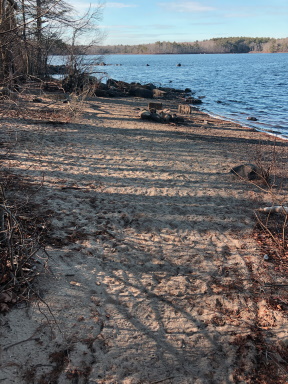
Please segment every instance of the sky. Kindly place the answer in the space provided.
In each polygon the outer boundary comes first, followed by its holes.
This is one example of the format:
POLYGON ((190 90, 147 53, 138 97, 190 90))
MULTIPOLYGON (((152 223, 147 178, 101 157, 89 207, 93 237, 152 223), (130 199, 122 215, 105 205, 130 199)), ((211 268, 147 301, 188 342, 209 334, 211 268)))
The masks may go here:
MULTIPOLYGON (((111 45, 126 44, 130 45, 152 43, 157 41, 186 42, 200 41, 218 37, 230 37, 234 36, 288 38, 288 0, 201 0, 197 1, 181 0, 108 0, 103 3, 102 16, 98 26, 103 33, 102 45, 111 45)), ((79 13, 84 12, 90 5, 97 8, 100 3, 96 0, 73 0, 68 2, 76 8, 79 13)))

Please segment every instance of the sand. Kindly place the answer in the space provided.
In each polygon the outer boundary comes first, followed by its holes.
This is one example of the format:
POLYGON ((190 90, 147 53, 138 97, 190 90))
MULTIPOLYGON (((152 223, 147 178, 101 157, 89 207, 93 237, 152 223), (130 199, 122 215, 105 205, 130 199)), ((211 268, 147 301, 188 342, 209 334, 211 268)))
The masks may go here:
MULTIPOLYGON (((275 199, 266 189, 232 176, 229 172, 233 166, 257 161, 261 151, 265 162, 271 156, 275 141, 273 137, 230 122, 215 119, 195 110, 182 124, 162 124, 138 119, 139 110, 148 105, 147 100, 136 98, 97 98, 79 104, 83 115, 65 124, 41 124, 37 119, 1 118, 2 135, 13 147, 8 158, 4 158, 2 166, 28 180, 37 190, 32 199, 44 217, 49 217, 49 238, 44 251, 39 251, 39 275, 34 283, 43 299, 31 298, 30 303, 19 303, 5 315, 1 315, 1 363, 0 382, 5 384, 48 383, 170 384, 255 383, 285 383, 288 336, 287 305, 271 306, 271 298, 286 292, 287 277, 275 269, 275 263, 265 261, 260 245, 254 240, 255 209, 273 204, 275 199), (282 286, 274 287, 267 285, 276 283, 282 286)), ((278 138, 275 144, 287 160, 287 144, 278 138)), ((163 106, 177 112, 177 102, 165 100, 163 106)), ((285 200, 286 189, 276 195, 285 200)))

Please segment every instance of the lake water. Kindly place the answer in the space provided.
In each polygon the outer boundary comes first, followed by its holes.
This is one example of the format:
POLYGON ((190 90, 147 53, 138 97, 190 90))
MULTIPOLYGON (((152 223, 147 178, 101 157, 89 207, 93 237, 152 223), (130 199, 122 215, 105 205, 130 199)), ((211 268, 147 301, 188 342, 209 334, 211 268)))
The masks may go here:
POLYGON ((107 72, 104 78, 111 78, 128 82, 153 83, 158 86, 177 88, 181 89, 190 88, 197 97, 203 97, 203 103, 200 109, 213 115, 230 120, 261 130, 272 132, 288 139, 288 52, 278 54, 214 54, 192 55, 106 55, 103 60, 108 66, 97 66, 94 70, 107 72), (246 120, 250 116, 256 117, 259 121, 253 122, 246 120), (177 66, 180 62, 182 66, 177 66))

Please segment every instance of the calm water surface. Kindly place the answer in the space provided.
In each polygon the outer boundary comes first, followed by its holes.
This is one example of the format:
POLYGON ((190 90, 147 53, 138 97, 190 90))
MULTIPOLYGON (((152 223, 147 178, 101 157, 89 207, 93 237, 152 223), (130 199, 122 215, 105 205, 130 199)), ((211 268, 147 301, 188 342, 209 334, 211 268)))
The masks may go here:
POLYGON ((198 96, 204 97, 201 109, 213 115, 235 121, 247 126, 253 127, 259 130, 271 131, 288 139, 288 52, 278 54, 229 54, 177 55, 106 55, 103 61, 111 65, 95 67, 95 71, 106 71, 104 78, 111 78, 128 82, 153 83, 158 86, 165 86, 182 89, 189 88, 198 96), (250 116, 256 117, 258 121, 253 123, 246 119, 250 116), (176 65, 181 62, 180 68, 176 65))

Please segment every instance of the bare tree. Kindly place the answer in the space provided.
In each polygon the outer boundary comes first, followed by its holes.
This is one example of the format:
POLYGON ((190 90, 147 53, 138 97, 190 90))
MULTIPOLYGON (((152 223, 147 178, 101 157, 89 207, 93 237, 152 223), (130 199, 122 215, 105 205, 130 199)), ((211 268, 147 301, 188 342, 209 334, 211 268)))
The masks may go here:
POLYGON ((8 81, 10 79, 13 73, 13 50, 15 41, 16 21, 15 11, 17 10, 17 4, 12 0, 0 0, 0 38, 1 36, 0 45, 0 79, 5 77, 8 81))
POLYGON ((94 74, 93 69, 95 62, 100 60, 100 57, 89 60, 87 57, 87 52, 89 52, 90 47, 98 43, 103 39, 98 27, 102 14, 103 5, 100 3, 94 8, 90 8, 81 18, 75 19, 71 22, 67 23, 66 25, 69 30, 68 36, 69 54, 67 57, 67 61, 68 75, 64 81, 64 87, 71 92, 73 90, 77 92, 83 91, 83 88, 93 86, 93 81, 90 76, 94 74))
POLYGON ((51 43, 51 35, 55 40, 56 31, 61 31, 61 24, 62 24, 71 19, 72 7, 62 0, 22 0, 21 6, 22 8, 22 36, 26 51, 29 52, 29 56, 28 73, 33 73, 34 75, 43 76, 46 72, 47 59, 50 45, 51 43))

